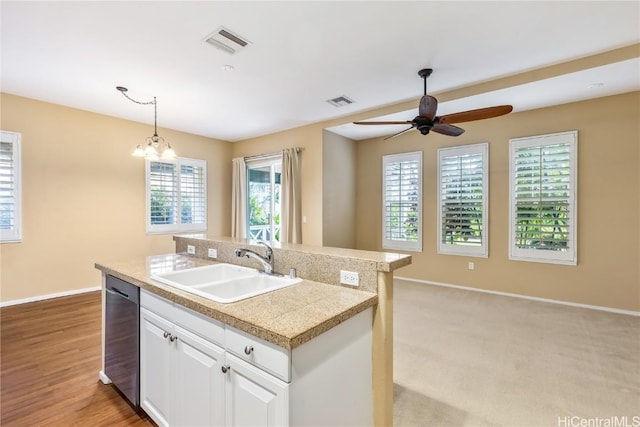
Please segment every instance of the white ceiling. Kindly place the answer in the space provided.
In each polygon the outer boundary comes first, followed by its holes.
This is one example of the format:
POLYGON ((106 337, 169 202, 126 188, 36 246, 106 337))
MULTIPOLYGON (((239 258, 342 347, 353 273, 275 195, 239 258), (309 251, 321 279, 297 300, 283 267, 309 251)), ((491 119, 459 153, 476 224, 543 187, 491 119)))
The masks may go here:
MULTIPOLYGON (((146 123, 153 123, 153 108, 130 103, 114 87, 127 86, 130 96, 146 102, 157 96, 159 126, 230 141, 237 141, 417 98, 422 94, 422 83, 416 72, 425 66, 435 69, 428 82, 430 93, 444 92, 631 45, 640 41, 640 1, 435 2, 431 1, 302 1, 292 2, 248 1, 20 2, 2 0, 1 5, 1 88, 4 92, 146 123), (221 25, 253 42, 250 46, 232 56, 201 41, 221 25), (324 101, 343 95, 355 100, 354 104, 337 109, 324 101), (232 65, 236 71, 222 71, 222 65, 232 65)), ((441 104, 437 114, 506 103, 518 111, 640 89, 640 64, 638 58, 441 104), (603 82, 603 87, 587 89, 588 84, 603 82)), ((358 139, 396 132, 398 127, 386 129, 345 124, 331 130, 358 139)), ((393 119, 412 119, 416 111, 395 114, 393 119)))

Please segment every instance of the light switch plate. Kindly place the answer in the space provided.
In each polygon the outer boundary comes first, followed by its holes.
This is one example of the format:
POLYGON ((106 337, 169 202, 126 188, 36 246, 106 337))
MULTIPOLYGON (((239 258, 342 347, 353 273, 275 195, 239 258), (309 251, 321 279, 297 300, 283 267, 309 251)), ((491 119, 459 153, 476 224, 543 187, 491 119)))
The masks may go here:
POLYGON ((208 257, 211 258, 217 258, 217 249, 213 248, 209 248, 208 251, 208 257))
POLYGON ((195 246, 193 245, 187 245, 187 253, 193 255, 195 255, 195 246))

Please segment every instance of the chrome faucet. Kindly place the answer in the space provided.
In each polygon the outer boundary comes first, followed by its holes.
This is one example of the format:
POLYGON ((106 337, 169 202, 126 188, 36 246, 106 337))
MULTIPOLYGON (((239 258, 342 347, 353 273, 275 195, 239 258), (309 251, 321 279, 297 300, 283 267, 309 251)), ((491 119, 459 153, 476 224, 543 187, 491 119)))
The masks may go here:
POLYGON ((252 258, 256 259, 261 262, 263 267, 266 274, 278 274, 273 272, 273 251, 271 247, 266 243, 262 241, 258 241, 257 243, 265 247, 265 255, 264 257, 252 250, 244 248, 240 248, 235 250, 235 255, 238 257, 243 257, 252 258))

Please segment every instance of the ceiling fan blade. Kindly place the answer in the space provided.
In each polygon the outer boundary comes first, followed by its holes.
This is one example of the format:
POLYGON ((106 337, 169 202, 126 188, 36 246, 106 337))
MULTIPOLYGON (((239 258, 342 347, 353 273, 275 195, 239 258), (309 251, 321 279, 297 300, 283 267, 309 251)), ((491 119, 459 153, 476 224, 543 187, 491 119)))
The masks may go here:
POLYGON ((383 139, 386 140, 393 138, 411 130, 414 129, 414 126, 412 126, 404 130, 392 135, 385 138, 383 139))
POLYGON ((413 125, 413 121, 369 121, 365 122, 359 121, 355 121, 357 122, 353 122, 353 124, 364 125, 401 125, 399 124, 408 125, 413 125))
POLYGON ((453 125, 440 123, 435 125, 431 129, 431 131, 450 136, 458 136, 465 132, 465 130, 459 127, 453 125))
POLYGON ((424 118, 428 118, 429 120, 433 120, 435 116, 437 108, 437 99, 433 97, 428 95, 424 95, 420 100, 419 109, 419 116, 424 118))
POLYGON ((444 124, 448 124, 465 122, 485 119, 504 115, 510 113, 514 108, 510 105, 500 105, 502 106, 497 106, 471 110, 450 114, 439 117, 439 123, 444 124))

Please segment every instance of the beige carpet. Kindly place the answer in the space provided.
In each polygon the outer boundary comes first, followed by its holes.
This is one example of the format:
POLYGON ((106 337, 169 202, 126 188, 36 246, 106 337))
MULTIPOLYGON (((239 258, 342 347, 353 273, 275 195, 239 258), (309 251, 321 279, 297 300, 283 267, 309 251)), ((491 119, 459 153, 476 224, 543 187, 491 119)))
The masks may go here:
POLYGON ((640 318, 632 316, 396 280, 394 291, 394 425, 399 426, 601 426, 640 427, 640 318))

